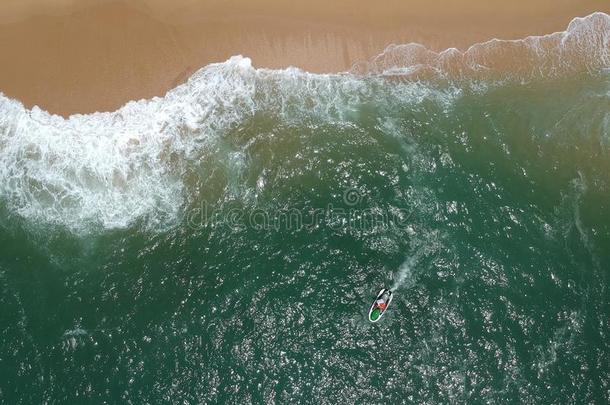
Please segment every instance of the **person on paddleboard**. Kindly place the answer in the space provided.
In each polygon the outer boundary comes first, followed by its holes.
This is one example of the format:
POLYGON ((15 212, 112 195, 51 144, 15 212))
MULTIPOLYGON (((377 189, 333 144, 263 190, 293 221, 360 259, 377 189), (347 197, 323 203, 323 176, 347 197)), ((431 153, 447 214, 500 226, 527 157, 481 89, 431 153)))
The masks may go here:
POLYGON ((389 305, 392 299, 392 292, 388 289, 384 287, 379 293, 371 305, 369 313, 369 320, 372 322, 377 322, 382 316, 385 312, 389 305))
POLYGON ((379 299, 376 302, 375 308, 379 308, 382 312, 383 311, 386 309, 386 303, 383 297, 379 299))

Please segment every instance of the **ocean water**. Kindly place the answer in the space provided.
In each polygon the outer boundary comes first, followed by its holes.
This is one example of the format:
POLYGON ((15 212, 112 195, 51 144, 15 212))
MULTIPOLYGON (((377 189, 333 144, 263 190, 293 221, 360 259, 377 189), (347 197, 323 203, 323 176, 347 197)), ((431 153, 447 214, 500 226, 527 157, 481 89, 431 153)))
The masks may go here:
POLYGON ((610 394, 610 16, 598 13, 574 20, 565 32, 515 41, 492 41, 461 51, 432 52, 417 44, 393 45, 377 57, 342 74, 318 75, 295 69, 280 70, 255 69, 248 58, 237 56, 223 63, 206 66, 162 98, 130 102, 116 112, 57 117, 0 95, 0 402, 5 403, 492 403, 609 403, 610 394), (395 299, 381 322, 371 325, 366 317, 371 301, 382 286, 394 287, 395 299))

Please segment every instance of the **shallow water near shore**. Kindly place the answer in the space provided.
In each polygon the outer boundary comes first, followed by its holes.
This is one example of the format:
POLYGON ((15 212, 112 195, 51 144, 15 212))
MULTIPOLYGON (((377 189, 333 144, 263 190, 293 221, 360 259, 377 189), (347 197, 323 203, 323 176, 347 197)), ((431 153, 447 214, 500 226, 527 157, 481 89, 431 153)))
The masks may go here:
POLYGON ((434 54, 396 47, 350 73, 318 76, 294 68, 282 71, 254 69, 245 57, 206 67, 163 98, 133 102, 115 112, 62 118, 26 108, 16 101, 0 97, 0 400, 9 403, 56 402, 282 403, 493 402, 608 402, 610 398, 610 249, 610 70, 608 16, 600 14, 573 22, 567 32, 545 39, 528 39, 539 48, 512 44, 503 52, 480 45, 477 55, 434 54), (382 286, 396 287, 393 303, 381 322, 372 326, 366 318, 371 301, 382 286), (516 51, 530 56, 530 68, 494 67, 492 56, 516 51))

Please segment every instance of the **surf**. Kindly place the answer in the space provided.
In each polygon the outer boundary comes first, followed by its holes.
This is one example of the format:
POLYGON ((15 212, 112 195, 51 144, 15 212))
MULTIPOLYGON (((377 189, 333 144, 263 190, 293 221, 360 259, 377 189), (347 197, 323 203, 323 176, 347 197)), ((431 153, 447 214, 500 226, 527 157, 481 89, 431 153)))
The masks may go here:
POLYGON ((494 40, 471 46, 467 51, 447 50, 438 54, 418 44, 392 45, 373 60, 356 65, 350 72, 335 74, 312 74, 296 68, 277 70, 254 68, 249 57, 236 56, 223 63, 208 65, 191 76, 187 82, 171 90, 163 97, 130 102, 116 111, 61 118, 36 107, 28 110, 19 102, 0 95, 0 203, 12 214, 30 223, 59 226, 77 233, 127 228, 139 222, 151 229, 166 229, 179 223, 185 211, 196 198, 192 185, 205 176, 198 161, 224 161, 231 154, 244 153, 222 146, 228 136, 257 117, 265 116, 287 125, 359 125, 372 111, 389 131, 392 127, 392 105, 408 106, 412 112, 438 105, 438 111, 448 111, 467 94, 486 94, 490 88, 579 74, 598 74, 610 66, 610 16, 600 13, 572 20, 565 32, 513 41, 494 40), (508 56, 518 64, 505 64, 508 56))

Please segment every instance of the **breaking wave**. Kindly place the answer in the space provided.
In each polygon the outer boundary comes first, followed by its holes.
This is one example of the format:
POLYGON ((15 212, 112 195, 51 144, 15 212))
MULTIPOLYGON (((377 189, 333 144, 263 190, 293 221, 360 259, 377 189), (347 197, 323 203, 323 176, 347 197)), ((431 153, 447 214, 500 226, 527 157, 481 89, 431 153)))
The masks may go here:
POLYGON ((397 75, 416 78, 440 77, 450 79, 501 80, 528 80, 553 77, 584 72, 594 72, 610 66, 610 16, 604 13, 598 12, 585 17, 573 19, 565 31, 541 36, 532 36, 518 40, 503 40, 495 39, 471 46, 464 52, 451 48, 441 52, 432 51, 420 44, 414 43, 388 46, 384 52, 369 61, 357 64, 352 68, 353 73, 368 74, 397 75))
POLYGON ((574 19, 565 32, 513 41, 494 40, 472 46, 465 53, 452 49, 437 53, 417 44, 393 45, 371 61, 355 65, 351 72, 325 75, 313 74, 294 68, 283 70, 255 69, 248 58, 236 56, 223 63, 209 65, 198 71, 184 84, 168 92, 164 97, 130 102, 115 112, 74 115, 68 118, 53 115, 36 107, 28 110, 19 102, 0 95, 0 204, 17 216, 36 223, 56 224, 74 231, 81 231, 96 226, 106 229, 126 227, 141 219, 151 227, 172 225, 178 219, 191 194, 186 178, 197 171, 194 165, 215 151, 215 145, 228 131, 258 113, 269 114, 287 123, 326 122, 348 122, 356 120, 366 105, 373 104, 380 110, 396 103, 407 103, 414 106, 431 101, 440 105, 449 105, 464 91, 460 83, 439 84, 433 80, 394 81, 387 78, 397 75, 411 79, 465 79, 483 80, 506 79, 521 81, 604 70, 610 66, 610 15, 596 13, 587 17, 574 19))

